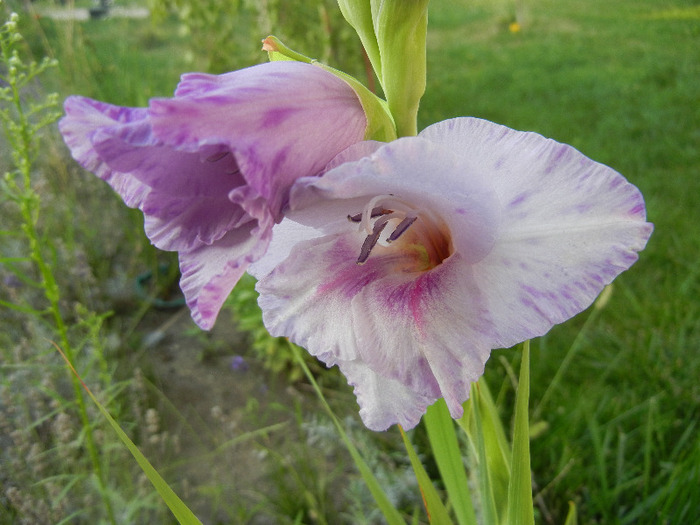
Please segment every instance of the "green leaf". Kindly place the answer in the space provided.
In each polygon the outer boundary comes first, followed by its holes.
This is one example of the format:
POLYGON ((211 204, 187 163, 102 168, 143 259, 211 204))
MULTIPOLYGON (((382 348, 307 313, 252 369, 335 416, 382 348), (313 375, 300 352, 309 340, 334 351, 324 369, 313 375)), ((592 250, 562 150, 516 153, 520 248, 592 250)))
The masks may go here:
POLYGON ((40 317, 44 315, 46 311, 37 310, 29 306, 18 305, 4 300, 0 299, 0 307, 5 307, 12 310, 32 316, 36 317, 40 317))
POLYGON ((402 438, 417 479, 424 501, 430 522, 439 525, 445 525, 453 523, 432 482, 420 461, 416 452, 403 429, 399 426, 402 438))
POLYGON ((577 525, 577 510, 574 502, 569 501, 569 511, 567 515, 564 525, 577 525))
POLYGON ((530 373, 529 358, 530 348, 529 341, 525 341, 523 345, 522 357, 518 388, 516 395, 516 404, 514 420, 513 450, 512 455, 510 483, 508 489, 508 503, 506 523, 510 525, 534 525, 534 515, 530 461, 530 444, 528 414, 529 404, 529 379, 530 373))
POLYGON ((472 525, 477 523, 467 479, 467 474, 464 466, 455 431, 454 423, 450 415, 444 399, 440 399, 436 403, 429 407, 423 419, 434 456, 458 523, 462 525, 472 525))
POLYGON ((303 358, 298 347, 290 343, 295 358, 307 377, 324 408, 330 417, 344 444, 348 450, 365 483, 373 496, 388 525, 405 525, 405 522, 396 508, 392 505, 378 481, 365 461, 346 433, 337 417, 335 415, 303 358))
POLYGON ((117 422, 113 419, 109 413, 100 403, 84 382, 63 352, 57 345, 55 345, 61 355, 73 373, 81 383, 83 387, 100 411, 109 423, 140 466, 144 473, 162 498, 177 520, 182 525, 202 525, 201 522, 175 493, 140 451, 136 445, 132 442, 117 422))
POLYGON ((466 433, 479 464, 477 474, 480 484, 480 491, 487 490, 480 496, 489 510, 493 509, 493 523, 500 522, 505 516, 505 505, 511 473, 511 451, 500 416, 484 377, 471 387, 471 399, 464 404, 465 413, 458 423, 466 433))
POLYGON ((477 475, 483 520, 487 524, 495 524, 499 523, 489 465, 486 442, 484 434, 483 423, 479 400, 479 384, 473 384, 471 389, 472 405, 472 415, 474 423, 474 430, 472 434, 476 451, 477 461, 478 466, 477 475))
MULTIPOLYGON (((506 502, 509 484, 511 477, 511 461, 512 455, 511 448, 507 440, 501 417, 486 382, 483 377, 478 384, 478 394, 475 401, 479 404, 479 410, 483 435, 487 457, 487 461, 495 502, 506 502)), ((503 509, 499 508, 499 517, 503 517, 503 509)))

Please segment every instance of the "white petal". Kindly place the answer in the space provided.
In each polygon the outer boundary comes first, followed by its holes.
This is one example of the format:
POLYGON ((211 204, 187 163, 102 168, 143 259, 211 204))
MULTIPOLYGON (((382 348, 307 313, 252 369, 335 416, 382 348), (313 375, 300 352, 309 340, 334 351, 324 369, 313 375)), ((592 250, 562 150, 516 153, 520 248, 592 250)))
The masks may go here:
POLYGON ((356 361, 339 363, 339 368, 353 387, 360 409, 359 413, 365 425, 371 430, 382 431, 397 423, 407 430, 413 428, 419 422, 427 407, 435 401, 434 397, 422 395, 411 390, 399 382, 379 375, 361 361, 356 361))
POLYGON ((487 257, 474 266, 474 276, 486 298, 496 331, 493 345, 507 346, 546 333, 552 326, 573 316, 589 306, 602 289, 637 260, 637 252, 643 249, 652 231, 652 225, 645 222, 644 202, 639 190, 610 168, 589 159, 575 149, 537 134, 520 132, 483 120, 467 118, 458 118, 436 124, 423 131, 420 136, 449 146, 464 155, 465 162, 478 165, 491 174, 493 186, 503 205, 499 238, 487 257))

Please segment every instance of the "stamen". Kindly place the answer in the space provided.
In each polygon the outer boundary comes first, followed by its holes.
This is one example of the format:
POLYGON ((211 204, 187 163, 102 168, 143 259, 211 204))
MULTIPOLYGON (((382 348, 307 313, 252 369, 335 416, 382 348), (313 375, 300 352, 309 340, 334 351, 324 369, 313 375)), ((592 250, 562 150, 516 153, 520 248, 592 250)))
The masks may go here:
POLYGON ((366 237, 361 248, 359 256, 355 264, 362 265, 367 261, 372 250, 377 243, 381 234, 387 223, 386 221, 377 221, 375 224, 371 234, 366 237))
MULTIPOLYGON (((388 210, 380 206, 381 207, 376 207, 371 210, 370 218, 375 218, 392 212, 392 210, 388 210)), ((357 214, 353 215, 348 215, 347 217, 349 221, 357 223, 362 222, 363 212, 357 214)))
POLYGON ((362 213, 361 224, 361 228, 365 230, 369 235, 373 230, 371 224, 371 220, 374 216, 375 211, 377 208, 384 209, 384 205, 391 201, 393 196, 390 194, 388 195, 379 195, 372 198, 365 207, 362 213))
POLYGON ((399 224, 389 237, 387 238, 386 242, 389 243, 397 240, 417 219, 417 217, 405 217, 399 224))

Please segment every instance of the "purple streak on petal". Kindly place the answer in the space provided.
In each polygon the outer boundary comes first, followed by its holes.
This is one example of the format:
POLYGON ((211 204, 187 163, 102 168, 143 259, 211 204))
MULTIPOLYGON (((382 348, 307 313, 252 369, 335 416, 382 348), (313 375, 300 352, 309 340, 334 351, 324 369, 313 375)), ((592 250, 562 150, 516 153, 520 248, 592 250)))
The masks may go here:
POLYGON ((211 329, 221 307, 231 291, 251 262, 260 258, 267 248, 269 241, 269 231, 260 231, 256 228, 248 225, 229 232, 222 238, 210 246, 202 246, 189 252, 180 253, 181 287, 195 322, 203 329, 211 329))
POLYGON ((143 201, 150 191, 149 187, 128 174, 116 172, 106 164, 93 148, 92 139, 95 133, 106 127, 119 127, 126 124, 141 122, 148 117, 144 108, 124 108, 103 103, 82 97, 72 96, 66 99, 64 106, 66 115, 59 121, 59 128, 74 159, 83 167, 107 182, 124 200, 129 207, 138 207, 143 201))
POLYGON ((151 101, 149 110, 156 136, 168 145, 193 152, 205 144, 214 142, 227 145, 233 153, 247 183, 269 202, 273 214, 278 218, 289 188, 298 177, 318 174, 333 157, 350 145, 363 139, 367 120, 355 92, 342 80, 316 66, 293 62, 273 62, 218 76, 200 74, 183 76, 174 99, 155 99, 151 101))
POLYGON ((513 207, 517 206, 525 202, 527 198, 528 197, 527 192, 524 192, 514 198, 508 205, 508 206, 513 207))

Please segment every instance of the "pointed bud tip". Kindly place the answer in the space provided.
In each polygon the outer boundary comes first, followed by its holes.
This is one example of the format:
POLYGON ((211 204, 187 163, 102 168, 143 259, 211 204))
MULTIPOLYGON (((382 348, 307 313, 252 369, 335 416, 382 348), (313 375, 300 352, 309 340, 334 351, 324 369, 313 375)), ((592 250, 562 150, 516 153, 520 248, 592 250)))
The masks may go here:
POLYGON ((273 36, 269 36, 262 40, 263 47, 262 45, 262 50, 268 52, 275 52, 279 51, 279 49, 275 40, 273 36))

